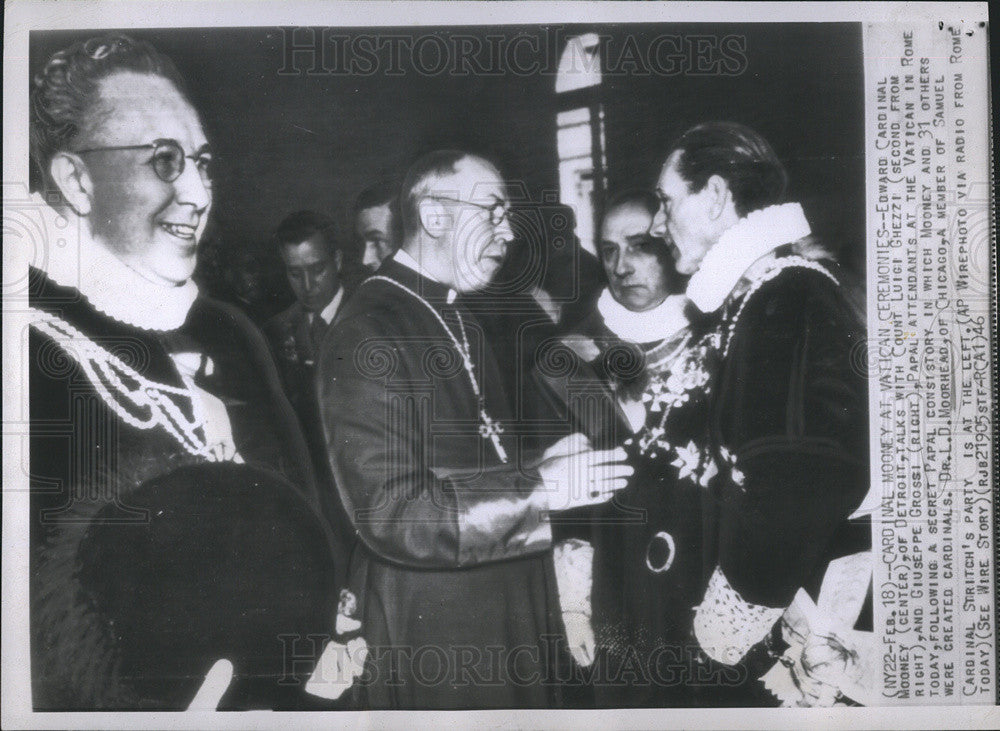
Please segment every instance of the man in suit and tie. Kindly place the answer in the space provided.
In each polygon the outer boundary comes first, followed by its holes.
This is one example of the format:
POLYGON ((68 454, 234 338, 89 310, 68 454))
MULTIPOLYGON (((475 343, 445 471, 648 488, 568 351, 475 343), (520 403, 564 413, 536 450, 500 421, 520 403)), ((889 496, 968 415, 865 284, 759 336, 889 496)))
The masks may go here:
POLYGON ((294 304, 265 323, 264 330, 272 347, 286 393, 301 422, 320 487, 323 509, 339 536, 345 536, 345 544, 341 548, 346 556, 353 541, 353 532, 333 485, 319 413, 315 385, 315 355, 346 295, 341 276, 347 254, 346 245, 335 236, 334 221, 322 214, 307 210, 290 214, 279 225, 272 240, 284 264, 287 278, 296 299, 294 304))
POLYGON ((267 321, 264 328, 273 347, 289 396, 294 403, 312 388, 312 371, 316 349, 342 302, 344 293, 340 275, 345 253, 333 235, 333 222, 324 215, 310 211, 299 211, 284 218, 274 235, 274 243, 284 264, 287 278, 296 300, 290 307, 267 321))

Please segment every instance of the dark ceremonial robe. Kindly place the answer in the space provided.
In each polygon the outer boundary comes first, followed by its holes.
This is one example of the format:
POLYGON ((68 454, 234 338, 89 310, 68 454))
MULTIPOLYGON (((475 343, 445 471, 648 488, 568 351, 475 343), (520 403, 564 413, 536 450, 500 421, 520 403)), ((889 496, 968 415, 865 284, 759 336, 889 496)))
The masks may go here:
POLYGON ((532 362, 532 379, 545 386, 538 391, 540 396, 556 419, 566 422, 572 431, 584 433, 596 449, 610 449, 620 445, 633 432, 619 397, 636 398, 645 382, 646 351, 651 345, 633 343, 619 338, 605 326, 597 310, 578 322, 568 334, 553 338, 541 344, 532 362))
MULTIPOLYGON (((321 408, 335 480, 365 549, 362 632, 370 648, 366 678, 369 705, 374 708, 470 708, 545 707, 553 704, 553 687, 545 682, 553 669, 549 658, 558 626, 549 523, 532 497, 541 482, 509 431, 500 438, 510 461, 504 465, 490 441, 481 437, 477 399, 454 342, 429 307, 392 283, 369 278, 345 304, 323 346, 317 373, 321 408)), ((509 424, 509 410, 494 359, 474 318, 466 311, 462 315, 474 367, 490 418, 509 424)), ((390 258, 378 272, 423 296, 461 343, 458 312, 446 288, 390 258)))
POLYGON ((531 372, 538 352, 544 352, 558 339, 559 329, 531 296, 524 293, 500 295, 487 292, 462 293, 457 300, 473 314, 483 331, 483 335, 495 356, 504 391, 511 400, 511 408, 517 420, 518 430, 527 440, 533 431, 539 447, 543 449, 556 440, 548 423, 553 416, 542 399, 538 398, 537 390, 531 380, 531 372))
POLYGON ((800 587, 815 595, 830 560, 871 546, 868 525, 848 519, 868 490, 867 384, 851 362, 852 353, 865 336, 865 328, 826 266, 795 255, 791 247, 779 247, 738 283, 719 310, 693 321, 688 339, 678 353, 666 354, 650 375, 648 422, 628 447, 637 472, 617 501, 645 513, 645 521, 622 531, 622 543, 613 560, 595 556, 593 597, 599 671, 614 680, 638 676, 642 682, 597 683, 598 705, 691 706, 766 705, 777 703, 757 681, 782 650, 776 624, 800 587))
MULTIPOLYGON (((533 296, 521 293, 499 295, 487 291, 460 295, 459 300, 472 311, 483 328, 486 341, 492 346, 517 423, 517 429, 522 445, 534 445, 542 451, 559 439, 575 432, 585 433, 597 449, 619 444, 631 431, 600 364, 586 363, 564 343, 565 327, 552 321, 533 296)), ((571 590, 567 595, 564 581, 572 581, 558 556, 575 547, 566 539, 579 539, 593 543, 594 526, 603 523, 591 516, 610 513, 612 522, 616 521, 614 509, 606 504, 555 513, 551 517, 554 546, 563 546, 556 554, 556 573, 563 613, 570 606, 589 603, 589 599, 571 590)), ((560 684, 562 706, 570 708, 593 707, 593 690, 582 680, 583 675, 566 647, 557 658, 561 668, 565 668, 560 684)), ((588 560, 574 557, 575 563, 588 560)))
MULTIPOLYGON (((236 309, 198 295, 180 328, 163 331, 136 327, 96 309, 78 289, 56 283, 42 271, 30 269, 30 304, 33 309, 28 351, 31 419, 31 614, 33 697, 35 710, 151 707, 140 697, 113 694, 111 678, 116 677, 115 652, 95 649, 114 646, 114 626, 106 624, 77 572, 89 521, 100 512, 102 522, 117 521, 130 525, 147 521, 146 515, 129 504, 129 494, 150 482, 170 478, 178 469, 197 481, 197 467, 218 460, 197 449, 208 438, 204 428, 196 425, 185 438, 183 422, 196 423, 195 405, 171 353, 190 353, 201 362, 192 383, 223 403, 237 452, 245 464, 224 460, 247 482, 265 490, 272 481, 293 485, 309 508, 318 514, 319 502, 307 452, 297 420, 283 394, 266 345, 258 330, 236 309), (135 405, 136 374, 152 387, 161 407, 135 405), (152 413, 160 413, 160 423, 145 423, 152 413)), ((235 620, 266 597, 251 597, 245 607, 230 606, 235 620)), ((267 515, 233 516, 233 520, 266 521, 267 515)), ((329 531, 325 529, 326 555, 331 562, 329 531)), ((306 670, 307 658, 297 670, 306 670)))
MULTIPOLYGON (((597 310, 578 322, 572 335, 555 341, 539 351, 531 373, 538 400, 543 401, 554 416, 554 424, 565 425, 566 433, 584 433, 597 450, 620 446, 633 435, 633 427, 621 404, 621 397, 636 399, 646 381, 648 356, 656 357, 657 343, 637 344, 618 338, 605 324, 597 310)), ((621 589, 619 582, 608 580, 622 563, 623 536, 645 523, 645 511, 622 503, 616 495, 606 503, 564 512, 553 519, 554 544, 558 546, 556 568, 564 611, 581 611, 588 615, 596 637, 605 636, 599 624, 604 619, 593 614, 594 599, 621 589), (577 568, 591 556, 590 563, 584 571, 577 568), (599 570, 594 563, 603 564, 599 570)), ((598 694, 597 687, 605 682, 600 675, 604 668, 600 665, 579 668, 574 665, 573 678, 564 690, 564 697, 576 707, 593 707, 597 698, 607 705, 607 690, 598 694)))

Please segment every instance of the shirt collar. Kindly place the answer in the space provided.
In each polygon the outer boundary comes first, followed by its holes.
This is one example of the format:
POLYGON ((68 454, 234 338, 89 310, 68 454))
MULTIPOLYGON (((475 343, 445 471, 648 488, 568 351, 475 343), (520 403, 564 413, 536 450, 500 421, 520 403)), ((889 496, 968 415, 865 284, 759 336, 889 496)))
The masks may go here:
POLYGON ((689 280, 687 296, 703 313, 710 313, 718 309, 754 262, 780 246, 796 241, 810 235, 811 230, 800 203, 786 203, 751 212, 722 234, 719 240, 705 255, 699 269, 689 280))
POLYGON ((95 309, 116 320, 144 330, 167 331, 178 329, 185 321, 189 311, 199 293, 197 286, 191 278, 178 286, 166 286, 149 281, 127 265, 105 246, 91 237, 88 219, 76 215, 72 210, 61 212, 54 210, 37 194, 31 198, 45 220, 46 230, 52 232, 53 244, 46 248, 46 258, 38 266, 54 283, 78 290, 95 309))
POLYGON ((328 326, 333 320, 343 298, 344 288, 340 287, 328 305, 319 312, 319 315, 328 326))
MULTIPOLYGON (((418 261, 411 255, 403 249, 398 249, 393 256, 394 261, 405 266, 425 278, 441 284, 438 279, 426 271, 418 261)), ((448 286, 447 295, 447 304, 453 304, 457 295, 456 291, 448 286)))

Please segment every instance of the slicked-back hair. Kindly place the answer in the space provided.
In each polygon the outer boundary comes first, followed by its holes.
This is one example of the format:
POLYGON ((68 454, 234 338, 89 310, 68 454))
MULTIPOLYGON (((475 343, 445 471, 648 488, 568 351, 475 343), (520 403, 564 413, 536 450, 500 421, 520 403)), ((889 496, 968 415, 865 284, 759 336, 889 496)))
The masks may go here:
POLYGON ((50 161, 57 152, 71 149, 75 138, 91 123, 99 101, 99 82, 113 73, 127 71, 161 76, 174 84, 180 94, 190 101, 184 82, 172 61, 148 43, 122 34, 107 34, 78 42, 53 54, 39 73, 35 75, 30 93, 30 137, 31 155, 43 180, 48 182, 50 161))
POLYGON ((404 242, 417 234, 420 228, 419 213, 419 202, 425 191, 427 181, 433 178, 444 177, 455 173, 459 162, 465 159, 480 161, 485 165, 496 169, 496 165, 489 160, 473 153, 457 150, 439 150, 427 154, 420 158, 410 167, 402 183, 400 193, 400 201, 403 225, 404 242))
POLYGON ((743 125, 731 122, 714 121, 695 126, 682 135, 672 149, 681 151, 677 169, 693 194, 701 191, 714 174, 726 180, 732 193, 737 214, 742 217, 753 211, 782 202, 787 184, 787 173, 768 142, 755 131, 743 125))
POLYGON ((352 211, 354 219, 361 210, 388 206, 391 219, 391 228, 390 233, 393 237, 393 241, 397 246, 402 243, 403 227, 400 209, 400 184, 396 181, 380 181, 362 190, 355 200, 352 211))
POLYGON ((398 204, 399 184, 389 181, 380 181, 363 189, 356 197, 353 208, 354 212, 366 209, 388 205, 392 207, 398 204))
POLYGON ((283 246, 299 244, 307 240, 315 238, 321 241, 328 253, 332 256, 338 251, 348 253, 348 248, 337 234, 335 223, 331 218, 321 213, 309 210, 302 210, 288 215, 278 226, 272 238, 275 248, 280 255, 283 246))

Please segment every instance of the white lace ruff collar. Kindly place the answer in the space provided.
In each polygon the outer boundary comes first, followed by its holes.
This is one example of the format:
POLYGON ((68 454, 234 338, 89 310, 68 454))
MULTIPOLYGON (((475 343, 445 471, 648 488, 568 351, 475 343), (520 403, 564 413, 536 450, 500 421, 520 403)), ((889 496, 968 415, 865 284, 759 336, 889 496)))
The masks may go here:
POLYGON ((687 301, 685 295, 673 295, 666 297, 664 301, 656 307, 646 311, 634 312, 626 308, 614 299, 609 289, 605 288, 599 298, 597 306, 606 326, 616 335, 624 340, 636 343, 648 343, 663 340, 673 335, 689 323, 683 312, 687 301))
POLYGON ((196 284, 190 279, 180 286, 166 286, 151 282, 129 267, 104 246, 91 238, 88 222, 71 211, 63 214, 49 207, 39 195, 33 195, 33 201, 41 212, 45 223, 43 231, 46 238, 43 257, 37 266, 55 283, 78 290, 99 311, 112 318, 132 326, 147 330, 169 331, 179 328, 184 322, 199 292, 196 284))
POLYGON ((800 203, 787 203, 753 211, 722 234, 719 240, 706 254, 699 269, 690 279, 687 290, 687 297, 704 313, 713 312, 719 308, 752 264, 778 247, 798 240, 810 235, 811 230, 800 203))

